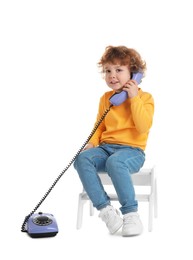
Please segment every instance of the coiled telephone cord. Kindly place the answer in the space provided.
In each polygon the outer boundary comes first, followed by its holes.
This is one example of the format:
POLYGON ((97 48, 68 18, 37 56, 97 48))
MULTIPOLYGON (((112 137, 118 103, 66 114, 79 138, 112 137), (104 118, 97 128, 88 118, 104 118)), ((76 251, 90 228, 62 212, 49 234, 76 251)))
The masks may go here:
POLYGON ((52 190, 63 175, 69 168, 76 159, 81 152, 89 141, 96 131, 99 126, 106 116, 110 110, 113 105, 111 104, 108 109, 106 109, 104 113, 96 124, 95 126, 86 140, 81 147, 74 156, 69 163, 64 169, 58 176, 55 180, 51 186, 39 202, 36 206, 31 212, 30 214, 26 216, 22 225, 21 230, 23 232, 27 232, 26 226, 27 222, 29 219, 35 212, 40 206, 47 197, 52 190))

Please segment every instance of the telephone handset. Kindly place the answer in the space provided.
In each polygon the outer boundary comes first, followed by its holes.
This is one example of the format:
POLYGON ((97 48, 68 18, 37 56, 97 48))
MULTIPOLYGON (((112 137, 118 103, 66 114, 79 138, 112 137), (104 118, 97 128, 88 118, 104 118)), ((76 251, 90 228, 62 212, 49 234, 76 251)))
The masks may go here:
MULTIPOLYGON (((117 106, 121 104, 128 98, 128 94, 127 92, 123 90, 124 91, 119 92, 121 93, 116 93, 111 96, 109 100, 112 105, 117 106)), ((136 72, 138 73, 133 73, 132 78, 132 79, 137 81, 138 84, 142 83, 141 82, 142 77, 143 79, 143 73, 141 72, 136 72)))

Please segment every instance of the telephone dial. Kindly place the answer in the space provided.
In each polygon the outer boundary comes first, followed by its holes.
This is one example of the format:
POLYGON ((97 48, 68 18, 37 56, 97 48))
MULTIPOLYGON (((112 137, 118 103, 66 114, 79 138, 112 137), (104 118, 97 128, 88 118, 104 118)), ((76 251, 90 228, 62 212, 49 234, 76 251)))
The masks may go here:
MULTIPOLYGON (((29 236, 33 238, 50 237, 56 236, 58 232, 58 226, 56 221, 53 215, 48 213, 44 213, 40 212, 36 214, 35 212, 47 197, 54 187, 59 180, 72 164, 73 163, 89 141, 96 131, 99 126, 110 110, 112 106, 117 106, 123 103, 128 97, 128 93, 125 91, 121 91, 120 93, 116 93, 110 97, 109 102, 110 100, 110 106, 106 109, 104 113, 95 126, 86 140, 69 163, 59 175, 45 194, 30 214, 26 216, 22 225, 21 230, 23 232, 27 232, 29 236)), ((140 84, 144 73, 138 72, 137 73, 133 73, 132 78, 132 79, 137 81, 138 84, 140 84)))

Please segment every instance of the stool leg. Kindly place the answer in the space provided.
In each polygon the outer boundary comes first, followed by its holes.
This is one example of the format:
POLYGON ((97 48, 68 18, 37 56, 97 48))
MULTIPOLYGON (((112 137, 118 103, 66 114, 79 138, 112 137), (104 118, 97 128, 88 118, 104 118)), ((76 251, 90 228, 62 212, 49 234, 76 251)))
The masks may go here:
POLYGON ((152 230, 152 229, 153 223, 152 225, 153 217, 152 219, 153 211, 153 200, 152 195, 150 195, 149 200, 149 212, 148 227, 148 231, 151 232, 152 230))
POLYGON ((155 180, 155 187, 154 194, 155 192, 154 197, 154 217, 157 218, 158 213, 157 206, 158 208, 157 203, 157 180, 155 180))
POLYGON ((90 200, 90 216, 93 216, 94 214, 94 208, 92 202, 90 200))
POLYGON ((77 223, 76 228, 79 229, 81 228, 82 224, 83 209, 83 207, 85 202, 86 201, 82 199, 82 193, 79 194, 78 206, 77 219, 77 223))

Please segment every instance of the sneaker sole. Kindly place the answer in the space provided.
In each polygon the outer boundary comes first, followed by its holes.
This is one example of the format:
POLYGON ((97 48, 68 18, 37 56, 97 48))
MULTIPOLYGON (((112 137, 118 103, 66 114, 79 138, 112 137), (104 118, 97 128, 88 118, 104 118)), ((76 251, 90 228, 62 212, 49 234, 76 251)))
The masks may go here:
POLYGON ((127 232, 122 232, 122 236, 124 237, 135 236, 142 234, 143 230, 137 230, 139 231, 135 231, 131 232, 133 231, 127 232))
POLYGON ((123 220, 121 218, 120 221, 113 227, 114 228, 110 230, 110 233, 113 234, 115 233, 121 228, 123 224, 123 220))

